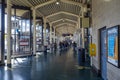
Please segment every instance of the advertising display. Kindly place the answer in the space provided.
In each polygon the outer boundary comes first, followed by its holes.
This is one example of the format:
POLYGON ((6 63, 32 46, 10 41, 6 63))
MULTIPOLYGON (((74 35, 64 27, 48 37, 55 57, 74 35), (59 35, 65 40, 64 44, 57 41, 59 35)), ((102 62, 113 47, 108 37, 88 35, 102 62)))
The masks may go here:
POLYGON ((118 67, 119 67, 119 57, 117 56, 119 56, 118 52, 119 54, 118 50, 119 48, 118 43, 119 45, 118 38, 119 40, 118 34, 119 36, 118 30, 119 32, 119 26, 113 26, 115 27, 108 28, 107 34, 108 38, 107 37, 108 45, 107 43, 108 51, 108 62, 109 62, 114 65, 118 67))
POLYGON ((1 60, 1 21, 2 23, 1 16, 1 12, 2 14, 1 9, 1 3, 0 5, 0 62, 1 60))
POLYGON ((20 42, 20 46, 29 46, 29 38, 23 38, 25 39, 21 39, 20 42))
MULTIPOLYGON (((2 58, 1 49, 1 38, 0 40, 0 62, 2 58)), ((1 31, 0 33, 0 38, 1 36, 1 31)))
POLYGON ((22 35, 20 36, 19 45, 19 50, 20 52, 24 52, 25 53, 30 52, 30 36, 28 35, 22 35))

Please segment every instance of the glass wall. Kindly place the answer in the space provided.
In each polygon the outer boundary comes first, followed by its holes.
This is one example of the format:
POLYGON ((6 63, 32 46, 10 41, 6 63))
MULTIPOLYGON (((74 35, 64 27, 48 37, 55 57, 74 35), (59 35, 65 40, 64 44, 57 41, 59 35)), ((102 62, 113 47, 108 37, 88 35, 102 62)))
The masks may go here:
POLYGON ((50 43, 50 38, 49 40, 50 33, 48 28, 50 27, 48 27, 46 30, 46 44, 49 45, 50 43))
MULTIPOLYGON (((17 15, 19 13, 17 12, 18 10, 16 10, 16 15, 14 16, 14 14, 11 18, 11 25, 12 23, 11 30, 11 41, 12 45, 11 43, 12 51, 13 56, 15 54, 20 54, 18 55, 23 54, 30 53, 30 19, 29 15, 25 18, 25 15, 23 18, 23 15, 19 16, 21 15, 17 15)), ((5 53, 7 53, 7 14, 5 14, 5 53)), ((27 9, 26 12, 28 11, 27 9)), ((27 13, 29 14, 29 12, 27 13)))
POLYGON ((36 27, 36 46, 37 50, 36 48, 37 51, 41 51, 42 43, 42 25, 41 24, 37 24, 36 27))
POLYGON ((19 33, 19 52, 21 53, 25 52, 23 53, 29 53, 30 51, 30 20, 28 19, 22 19, 20 20, 19 21, 19 26, 20 24, 19 33))

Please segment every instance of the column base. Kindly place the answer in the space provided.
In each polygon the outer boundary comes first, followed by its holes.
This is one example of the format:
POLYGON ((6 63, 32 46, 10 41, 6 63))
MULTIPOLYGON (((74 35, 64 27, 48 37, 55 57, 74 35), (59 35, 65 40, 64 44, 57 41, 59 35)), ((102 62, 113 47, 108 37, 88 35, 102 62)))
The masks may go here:
POLYGON ((13 66, 11 65, 13 64, 9 63, 8 62, 7 67, 11 68, 13 66))
POLYGON ((0 66, 5 66, 5 63, 2 63, 0 60, 0 66))
POLYGON ((53 53, 51 46, 49 52, 52 53, 53 53))
POLYGON ((37 54, 36 53, 35 58, 39 58, 39 55, 37 54))

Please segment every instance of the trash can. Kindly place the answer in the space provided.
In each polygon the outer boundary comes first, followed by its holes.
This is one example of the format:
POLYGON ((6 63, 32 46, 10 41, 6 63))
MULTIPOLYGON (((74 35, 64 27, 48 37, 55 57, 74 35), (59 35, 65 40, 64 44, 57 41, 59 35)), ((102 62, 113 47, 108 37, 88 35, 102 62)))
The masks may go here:
POLYGON ((44 53, 47 54, 47 46, 44 46, 44 53))
POLYGON ((79 48, 78 51, 78 65, 80 66, 84 66, 85 58, 85 49, 83 48, 79 48))

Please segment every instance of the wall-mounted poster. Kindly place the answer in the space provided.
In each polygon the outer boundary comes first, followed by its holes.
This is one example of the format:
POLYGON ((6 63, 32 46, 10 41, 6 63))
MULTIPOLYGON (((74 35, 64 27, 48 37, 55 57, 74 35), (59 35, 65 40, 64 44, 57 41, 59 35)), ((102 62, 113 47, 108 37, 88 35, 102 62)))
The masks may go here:
POLYGON ((118 67, 119 67, 119 56, 118 52, 119 46, 118 47, 119 42, 118 38, 119 40, 119 26, 113 26, 115 27, 108 28, 107 33, 108 38, 107 36, 108 45, 107 43, 108 53, 108 62, 109 62, 114 65, 118 67))

